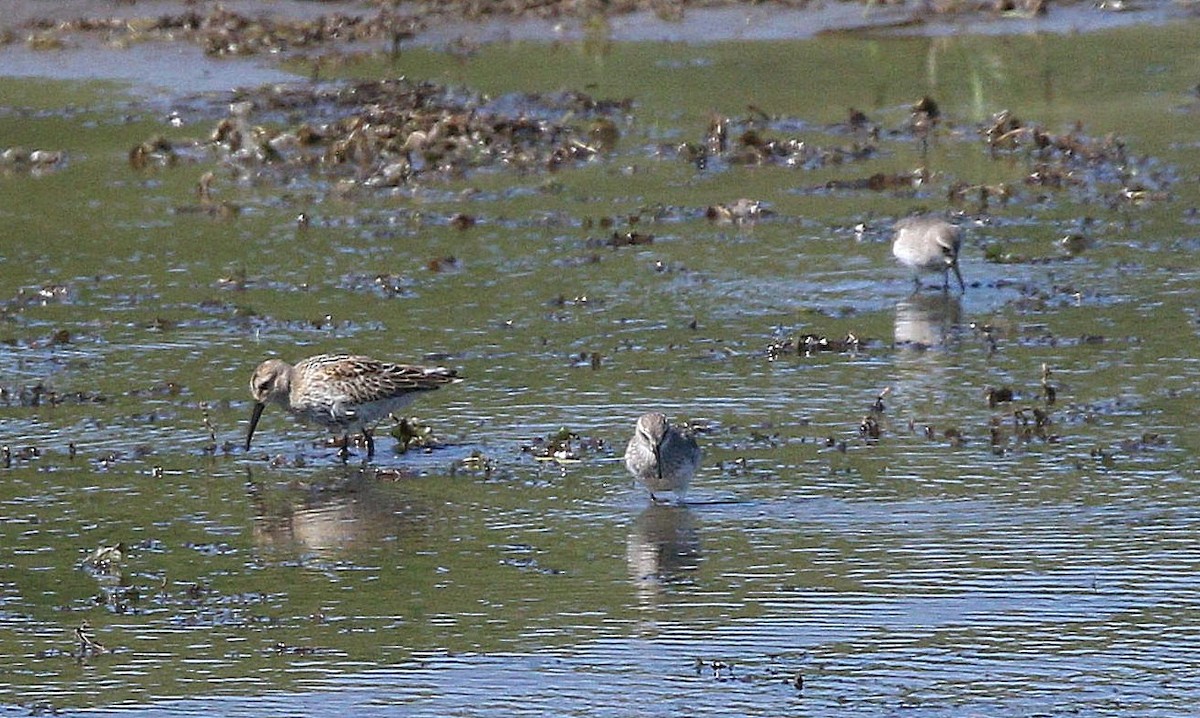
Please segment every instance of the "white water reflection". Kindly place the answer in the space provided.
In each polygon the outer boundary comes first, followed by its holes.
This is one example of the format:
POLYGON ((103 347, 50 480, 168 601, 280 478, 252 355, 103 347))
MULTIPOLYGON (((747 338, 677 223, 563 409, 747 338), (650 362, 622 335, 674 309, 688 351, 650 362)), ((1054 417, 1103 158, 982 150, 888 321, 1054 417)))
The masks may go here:
POLYGON ((670 506, 652 503, 637 516, 630 530, 626 548, 626 559, 631 579, 636 589, 640 605, 644 607, 654 606, 659 593, 665 586, 688 581, 702 560, 697 522, 691 510, 682 504, 670 506))
POLYGON ((249 497, 255 508, 252 533, 255 544, 265 549, 310 560, 324 561, 346 559, 394 541, 399 534, 420 530, 420 519, 411 501, 389 491, 373 471, 344 467, 323 473, 326 482, 316 481, 303 491, 282 491, 251 483, 249 497))
POLYGON ((896 344, 918 348, 931 348, 944 346, 954 330, 960 325, 962 316, 962 303, 959 295, 946 292, 936 293, 916 293, 896 303, 895 312, 894 335, 896 344))

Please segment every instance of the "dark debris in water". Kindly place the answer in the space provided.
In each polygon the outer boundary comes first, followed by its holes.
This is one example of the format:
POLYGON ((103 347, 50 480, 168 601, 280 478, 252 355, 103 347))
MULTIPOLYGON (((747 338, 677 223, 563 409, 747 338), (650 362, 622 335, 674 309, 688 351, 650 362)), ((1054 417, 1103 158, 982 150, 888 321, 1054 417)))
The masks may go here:
POLYGON ((67 35, 74 33, 103 33, 111 45, 122 46, 149 40, 185 40, 200 45, 209 55, 248 55, 306 49, 334 43, 374 40, 388 40, 395 46, 422 26, 416 15, 400 14, 386 7, 371 15, 334 13, 309 19, 243 14, 217 3, 197 10, 190 9, 176 14, 164 14, 153 17, 82 17, 66 21, 34 20, 25 25, 32 33, 27 41, 35 49, 58 49, 65 45, 67 35))
POLYGON ((646 245, 652 244, 654 240, 654 236, 650 234, 633 231, 627 231, 625 232, 614 232, 605 243, 607 246, 615 248, 646 245))
MULTIPOLYGON (((831 168, 880 157, 885 143, 916 143, 923 153, 934 136, 941 142, 980 142, 990 159, 1008 164, 1015 158, 1026 161, 1024 180, 989 184, 954 181, 945 191, 952 204, 973 204, 978 212, 988 212, 992 203, 1007 204, 1026 194, 1026 201, 1045 201, 1047 193, 1069 192, 1081 201, 1102 202, 1111 207, 1146 204, 1168 199, 1173 174, 1152 159, 1133 155, 1121 138, 1111 134, 1098 139, 1086 135, 1080 122, 1068 132, 1053 133, 1035 124, 1023 122, 1006 109, 996 113, 989 124, 979 127, 962 124, 945 115, 935 100, 926 96, 912 106, 910 116, 891 128, 872 123, 862 112, 851 109, 848 122, 827 127, 807 128, 795 121, 771 116, 758 108, 740 119, 714 115, 702 140, 661 148, 658 154, 681 157, 704 172, 740 164, 775 164, 805 170, 831 168), (853 141, 843 145, 818 144, 817 135, 850 135, 853 141), (810 130, 801 135, 796 129, 810 130)), ((876 172, 830 179, 803 192, 912 192, 930 185, 937 177, 922 165, 906 171, 876 172)), ((716 221, 744 221, 749 215, 734 205, 713 205, 705 215, 716 221)))
POLYGON ((50 388, 40 382, 34 385, 17 387, 0 386, 0 404, 7 406, 16 406, 30 408, 45 406, 96 404, 106 403, 108 399, 106 395, 91 391, 76 391, 60 392, 50 388))
POLYGON ((375 467, 373 475, 373 479, 377 481, 386 482, 395 482, 417 478, 420 472, 410 468, 400 467, 375 467))
POLYGON ((40 447, 29 445, 21 447, 13 448, 8 445, 4 445, 0 447, 0 458, 3 468, 11 468, 14 461, 21 462, 28 462, 37 460, 42 457, 44 452, 40 447))
POLYGON ((389 433, 397 440, 396 451, 403 454, 411 450, 423 450, 428 451, 442 446, 441 442, 436 437, 432 426, 422 423, 417 417, 402 417, 389 433))
POLYGON ((102 573, 113 573, 119 570, 124 560, 126 548, 122 542, 114 545, 101 545, 83 560, 83 567, 102 573))
POLYGON ((768 361, 774 361, 785 356, 811 357, 816 354, 828 352, 854 354, 874 344, 871 340, 861 338, 850 332, 844 338, 839 338, 809 333, 803 333, 772 341, 766 348, 768 361))
POLYGON ((999 403, 1010 402, 1014 401, 1014 391, 1009 387, 988 387, 985 391, 985 396, 990 408, 995 408, 999 403))
MULTIPOLYGON (((548 175, 565 168, 610 161, 633 105, 629 99, 602 99, 577 91, 488 97, 470 90, 402 77, 379 81, 278 85, 236 91, 226 113, 206 136, 171 140, 156 135, 130 150, 130 163, 137 169, 215 160, 223 166, 217 174, 236 183, 307 185, 342 201, 381 192, 404 193, 429 184, 460 180, 485 172, 514 172, 524 175, 548 175)), ((905 118, 886 128, 851 110, 848 121, 811 129, 798 119, 774 116, 757 107, 741 117, 713 116, 702 139, 658 147, 658 158, 684 158, 702 171, 719 171, 738 164, 773 165, 807 171, 861 164, 891 152, 891 144, 940 142, 977 143, 987 157, 1006 166, 1024 160, 1024 179, 984 184, 956 180, 943 189, 952 204, 973 204, 980 214, 988 211, 992 203, 1050 203, 1048 198, 1066 193, 1078 201, 1135 207, 1167 198, 1174 176, 1156 161, 1133 154, 1119 137, 1090 138, 1079 125, 1067 132, 1053 133, 1002 110, 983 126, 954 122, 932 98, 921 98, 905 118)), ((857 172, 824 180, 800 193, 860 192, 923 193, 941 178, 922 162, 910 169, 857 172)), ((750 224, 772 214, 762 200, 743 198, 699 209, 713 223, 750 224)), ((174 208, 224 219, 236 216, 241 208, 227 199, 221 201, 210 170, 197 185, 197 203, 174 208)), ((655 235, 636 227, 603 226, 609 236, 588 241, 590 246, 626 247, 652 243, 655 235)), ((987 258, 995 262, 1064 261, 1078 252, 1033 259, 1010 255, 1002 245, 991 245, 987 258)), ((463 231, 476 225, 475 216, 457 212, 443 221, 463 231)), ((694 217, 691 211, 666 211, 649 219, 694 217)), ((539 191, 559 192, 563 184, 544 178, 539 191)))
POLYGON ((559 569, 542 566, 536 558, 531 556, 521 556, 517 557, 505 557, 500 560, 500 564, 516 568, 522 571, 532 572, 543 575, 566 575, 566 571, 559 569))
POLYGON ((17 175, 26 174, 37 177, 52 173, 66 166, 66 152, 59 150, 50 150, 38 149, 30 150, 20 147, 10 147, 0 151, 0 174, 11 175, 17 175))
MULTIPOLYGON (((129 158, 134 168, 175 163, 182 148, 202 148, 212 153, 235 174, 254 175, 257 182, 273 176, 281 184, 293 182, 297 176, 312 177, 333 186, 328 190, 342 198, 358 189, 397 188, 424 180, 456 178, 485 168, 551 172, 568 165, 588 162, 605 153, 606 132, 597 140, 590 124, 629 109, 629 102, 598 99, 579 92, 529 94, 501 103, 478 94, 434 83, 403 79, 322 85, 282 85, 238 91, 226 117, 217 123, 207 137, 171 142, 155 137, 133 148, 129 158)), ((475 222, 469 215, 458 215, 452 222, 463 230, 475 222)), ((202 199, 198 207, 224 207, 202 199)))
MULTIPOLYGON (((742 0, 708 0, 700 4, 679 0, 623 0, 619 2, 579 2, 575 0, 418 0, 404 2, 374 0, 368 3, 319 3, 328 13, 298 12, 291 18, 286 7, 271 6, 272 12, 243 12, 220 3, 184 2, 182 12, 139 15, 136 3, 123 1, 115 6, 133 6, 133 10, 115 11, 109 16, 80 16, 69 20, 33 19, 20 26, 27 47, 40 51, 60 50, 72 42, 72 34, 87 33, 103 37, 106 43, 119 49, 147 41, 185 41, 201 46, 210 55, 219 56, 316 52, 323 49, 351 47, 352 43, 372 43, 397 57, 406 42, 435 27, 478 21, 536 19, 582 26, 587 43, 602 44, 613 34, 609 19, 637 12, 652 12, 660 21, 679 22, 693 9, 750 4, 742 0)), ((977 19, 999 19, 1013 15, 1042 16, 1048 12, 1049 0, 976 0, 915 6, 911 16, 892 23, 892 27, 915 27, 940 14, 977 19)), ((938 104, 927 97, 913 106, 913 125, 937 123, 938 104)), ((1123 10, 1131 6, 1123 0, 1107 0, 1094 3, 1097 12, 1123 10)), ((475 42, 461 37, 450 45, 454 53, 467 56, 475 50, 475 42)), ((847 123, 853 128, 867 124, 866 114, 851 109, 847 123)), ((855 33, 857 28, 834 28, 820 34, 855 33)), ((15 41, 11 32, 2 41, 15 41)))
POLYGON ((1088 454, 1089 458, 1104 468, 1109 469, 1115 468, 1122 457, 1130 459, 1141 454, 1165 448, 1170 445, 1168 440, 1160 434, 1153 432, 1148 432, 1140 435, 1123 440, 1112 446, 1102 447, 1098 446, 1091 449, 1088 454))
POLYGON ((7 311, 19 311, 25 308, 63 304, 68 305, 74 303, 77 298, 77 291, 70 285, 50 283, 35 287, 21 287, 12 298, 4 302, 2 306, 7 311))
POLYGON ((760 659, 744 663, 738 663, 730 659, 696 657, 693 661, 693 669, 697 677, 706 678, 718 683, 735 683, 768 685, 783 684, 789 686, 797 691, 803 691, 805 683, 803 672, 794 666, 794 661, 779 661, 774 656, 765 666, 760 659))
POLYGON ((343 276, 338 284, 338 288, 356 292, 370 293, 386 298, 410 297, 415 296, 416 281, 410 277, 405 275, 388 272, 387 273, 367 274, 357 273, 343 276))
POLYGON ((928 178, 928 172, 923 166, 910 172, 894 173, 875 173, 868 176, 859 178, 830 180, 823 185, 823 189, 830 190, 867 190, 876 192, 902 190, 910 190, 923 184, 928 178))
POLYGON ((546 437, 538 437, 521 445, 520 450, 531 455, 538 462, 552 462, 562 465, 581 462, 587 455, 603 453, 607 450, 607 445, 603 438, 585 437, 565 427, 564 426, 546 437))
POLYGON ((477 449, 473 449, 469 455, 447 467, 446 473, 451 477, 466 474, 480 476, 485 479, 491 479, 514 480, 512 472, 501 467, 501 462, 497 459, 484 453, 477 449))
POLYGON ((706 218, 718 224, 751 224, 758 220, 774 214, 764 202, 745 198, 741 198, 731 203, 713 205, 706 208, 705 213, 706 218))
MULTIPOLYGON (((1138 157, 1129 151, 1124 140, 1113 134, 1098 138, 1087 136, 1080 122, 1068 132, 1053 133, 1036 124, 1023 121, 1006 109, 995 114, 991 123, 979 130, 992 158, 1022 157, 1029 164, 1025 182, 1026 186, 1052 190, 1075 190, 1087 197, 1103 200, 1111 207, 1127 204, 1139 204, 1167 199, 1167 187, 1173 182, 1168 173, 1146 158, 1138 157)), ((1006 200, 1013 190, 1004 188, 1006 200)), ((986 209, 986 194, 982 203, 986 209)))
POLYGON ((882 431, 879 420, 874 415, 866 415, 862 420, 859 427, 859 434, 869 442, 876 442, 880 439, 882 431))
POLYGON ((777 165, 801 168, 809 170, 867 160, 878 155, 878 147, 873 138, 865 137, 842 146, 822 146, 798 136, 773 136, 770 132, 776 120, 760 110, 742 119, 716 115, 711 118, 704 137, 699 142, 685 142, 675 146, 662 148, 659 154, 676 156, 703 170, 732 165, 777 165))
POLYGON ((324 648, 313 646, 300 646, 292 645, 282 642, 277 642, 273 647, 265 652, 277 655, 282 655, 300 657, 305 657, 319 655, 333 655, 337 653, 332 649, 324 648))

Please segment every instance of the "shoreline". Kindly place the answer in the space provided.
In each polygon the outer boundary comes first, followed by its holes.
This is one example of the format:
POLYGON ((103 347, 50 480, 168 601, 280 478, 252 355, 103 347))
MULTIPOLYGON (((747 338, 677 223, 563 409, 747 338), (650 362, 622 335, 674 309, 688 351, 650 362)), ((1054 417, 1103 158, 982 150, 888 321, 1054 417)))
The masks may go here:
POLYGON ((421 6, 412 3, 384 11, 377 4, 356 0, 317 3, 303 0, 230 0, 220 3, 179 0, 67 0, 50 4, 33 0, 12 0, 0 21, 0 77, 119 81, 147 91, 218 91, 240 86, 299 80, 303 77, 279 69, 278 57, 376 52, 405 47, 448 48, 507 42, 577 42, 582 41, 702 43, 733 41, 786 41, 825 36, 870 37, 1081 33, 1200 19, 1200 3, 1188 6, 1172 0, 1156 0, 1134 7, 1078 3, 1045 5, 1043 14, 1014 11, 956 10, 904 5, 867 5, 843 2, 799 8, 768 4, 724 3, 684 10, 669 19, 647 8, 585 19, 564 4, 552 18, 535 12, 498 14, 480 20, 452 13, 456 6, 432 16, 411 14, 421 6), (212 21, 202 29, 168 27, 166 21, 188 17, 212 21), (226 22, 214 21, 212 13, 225 13, 226 22), (281 39, 270 42, 277 27, 281 39), (299 35, 305 42, 288 42, 299 35))

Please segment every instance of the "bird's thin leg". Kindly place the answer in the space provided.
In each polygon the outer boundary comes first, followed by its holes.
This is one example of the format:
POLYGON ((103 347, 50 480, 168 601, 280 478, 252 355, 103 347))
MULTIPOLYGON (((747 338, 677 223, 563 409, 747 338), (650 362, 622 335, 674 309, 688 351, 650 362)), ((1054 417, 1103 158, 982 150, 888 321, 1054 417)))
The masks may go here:
POLYGON ((364 428, 362 432, 367 449, 367 457, 372 458, 375 452, 372 430, 364 428))
POLYGON ((345 462, 350 454, 349 446, 350 440, 348 434, 344 434, 338 452, 338 456, 345 462))

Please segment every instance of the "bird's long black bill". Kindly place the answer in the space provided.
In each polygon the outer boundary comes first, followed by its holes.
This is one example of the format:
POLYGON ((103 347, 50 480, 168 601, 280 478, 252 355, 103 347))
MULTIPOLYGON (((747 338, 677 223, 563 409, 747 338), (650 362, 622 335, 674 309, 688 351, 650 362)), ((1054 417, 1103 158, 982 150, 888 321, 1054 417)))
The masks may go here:
POLYGON ((958 282, 960 286, 960 293, 965 293, 965 284, 959 269, 957 262, 955 262, 952 266, 954 272, 956 276, 958 282))
POLYGON ((245 450, 249 451, 251 447, 251 440, 257 425, 265 408, 265 404, 261 402, 256 402, 253 408, 249 427, 246 438, 245 450))

